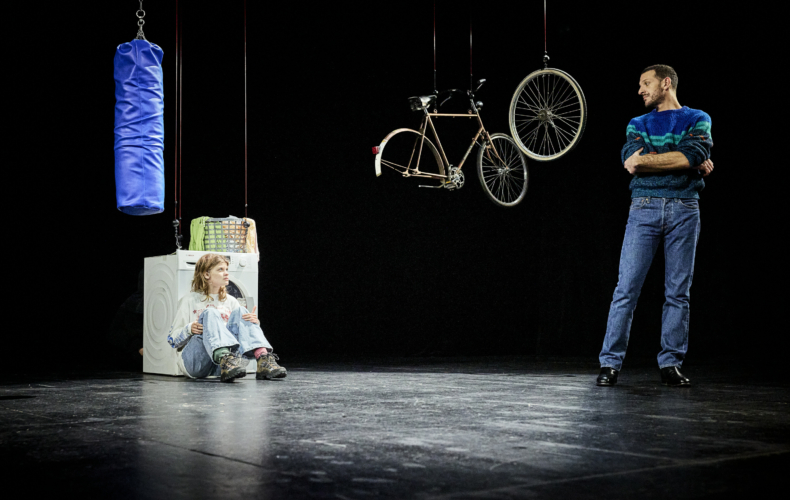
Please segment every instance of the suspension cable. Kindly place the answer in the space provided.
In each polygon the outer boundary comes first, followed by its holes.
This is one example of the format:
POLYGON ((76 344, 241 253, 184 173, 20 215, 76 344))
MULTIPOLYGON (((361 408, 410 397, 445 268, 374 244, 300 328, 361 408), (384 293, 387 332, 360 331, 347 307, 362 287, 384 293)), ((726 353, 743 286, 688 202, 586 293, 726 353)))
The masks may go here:
POLYGON ((470 92, 474 92, 473 73, 473 68, 472 63, 473 59, 472 54, 473 56, 472 46, 473 48, 472 41, 473 40, 472 33, 472 5, 470 0, 469 5, 469 27, 470 35, 469 39, 470 49, 470 92))
POLYGON ((544 0, 544 53, 548 54, 547 53, 547 36, 546 9, 546 0, 544 0))
POLYGON ((438 94, 437 80, 436 61, 436 0, 434 0, 434 4, 433 33, 433 60, 434 64, 433 71, 433 80, 434 94, 438 94))
POLYGON ((181 20, 179 17, 179 9, 178 0, 175 1, 176 14, 176 48, 175 52, 176 82, 175 114, 176 118, 175 138, 174 193, 174 219, 172 224, 174 228, 177 249, 182 249, 182 237, 181 211, 182 209, 181 190, 182 182, 181 173, 182 117, 182 39, 181 20))
POLYGON ((546 0, 544 0, 544 55, 543 60, 544 64, 544 68, 546 70, 549 59, 550 59, 547 53, 547 39, 546 6, 546 0))
POLYGON ((182 167, 182 153, 183 133, 182 135, 183 123, 183 31, 181 27, 181 21, 179 21, 179 37, 177 54, 178 62, 178 90, 177 88, 178 95, 177 99, 178 103, 178 146, 178 211, 179 235, 183 234, 181 227, 183 205, 182 188, 183 184, 182 167))
POLYGON ((248 218, 248 142, 247 107, 247 61, 246 57, 247 53, 247 20, 246 15, 247 11, 246 7, 248 3, 244 0, 244 191, 244 198, 245 218, 248 218))

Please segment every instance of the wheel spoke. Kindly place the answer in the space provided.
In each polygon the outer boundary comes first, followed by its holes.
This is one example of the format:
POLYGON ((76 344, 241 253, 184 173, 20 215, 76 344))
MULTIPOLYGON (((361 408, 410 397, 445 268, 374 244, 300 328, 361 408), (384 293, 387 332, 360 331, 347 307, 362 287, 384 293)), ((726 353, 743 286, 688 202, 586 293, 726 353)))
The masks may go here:
POLYGON ((560 86, 561 87, 557 88, 557 75, 551 75, 552 83, 551 98, 547 105, 548 108, 551 109, 553 108, 555 100, 559 98, 558 96, 562 93, 564 93, 562 84, 564 83, 564 79, 560 82, 560 86))
POLYGON ((538 108, 542 110, 545 106, 541 98, 540 90, 538 86, 533 87, 528 85, 525 89, 528 89, 530 94, 533 98, 533 102, 535 102, 538 108))
POLYGON ((565 143, 561 146, 563 150, 573 140, 573 136, 559 127, 556 127, 556 135, 559 141, 561 140, 565 143))
POLYGON ((573 88, 568 85, 563 90, 561 94, 557 99, 556 102, 552 102, 550 108, 552 111, 561 105, 565 102, 575 97, 575 93, 573 88), (568 92, 571 94, 568 96, 568 92))
POLYGON ((542 109, 539 98, 536 96, 531 88, 525 88, 525 90, 521 92, 521 96, 528 98, 532 102, 528 102, 522 97, 522 102, 531 109, 539 111, 542 109))
POLYGON ((532 97, 523 90, 520 96, 519 95, 519 100, 521 104, 531 110, 540 111, 540 106, 536 103, 534 101, 532 97), (529 97, 532 102, 528 102, 523 96, 529 97))

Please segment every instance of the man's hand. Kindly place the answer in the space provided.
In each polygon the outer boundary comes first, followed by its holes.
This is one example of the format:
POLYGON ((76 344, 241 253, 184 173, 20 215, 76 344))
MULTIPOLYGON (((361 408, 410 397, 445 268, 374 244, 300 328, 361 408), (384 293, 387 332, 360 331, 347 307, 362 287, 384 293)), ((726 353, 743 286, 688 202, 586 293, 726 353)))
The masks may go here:
POLYGON ((191 333, 194 335, 201 335, 203 332, 203 325, 197 322, 193 322, 191 325, 191 333))
POLYGON ((641 153, 644 148, 641 148, 635 152, 626 160, 624 164, 624 168, 631 174, 635 174, 638 169, 638 159, 641 153))
POLYGON ((253 312, 242 315, 242 319, 259 325, 259 321, 255 312, 257 310, 257 306, 255 306, 253 310, 253 312))
POLYGON ((703 163, 696 167, 700 172, 705 177, 711 173, 714 168, 713 162, 709 159, 708 159, 703 162, 703 163))

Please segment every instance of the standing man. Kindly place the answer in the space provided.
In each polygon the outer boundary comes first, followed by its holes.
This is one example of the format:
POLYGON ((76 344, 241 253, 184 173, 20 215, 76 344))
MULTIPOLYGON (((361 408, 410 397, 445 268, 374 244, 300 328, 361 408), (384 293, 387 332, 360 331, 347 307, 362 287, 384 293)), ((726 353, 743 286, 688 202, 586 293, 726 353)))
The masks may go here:
POLYGON ((662 317, 661 349, 658 358, 662 384, 675 387, 689 386, 691 381, 679 372, 687 350, 689 323, 689 294, 692 281, 696 247, 700 230, 699 193, 704 187, 704 177, 711 173, 714 164, 710 161, 711 137, 711 119, 705 112, 680 105, 677 98, 678 76, 674 69, 666 65, 652 65, 643 71, 640 78, 639 94, 651 112, 631 120, 627 128, 627 141, 620 154, 624 167, 633 177, 630 185, 632 200, 619 265, 619 278, 610 308, 605 339, 599 357, 601 368, 597 386, 615 386, 625 356, 634 311, 646 275, 659 245, 663 243, 665 258, 665 300, 662 317))

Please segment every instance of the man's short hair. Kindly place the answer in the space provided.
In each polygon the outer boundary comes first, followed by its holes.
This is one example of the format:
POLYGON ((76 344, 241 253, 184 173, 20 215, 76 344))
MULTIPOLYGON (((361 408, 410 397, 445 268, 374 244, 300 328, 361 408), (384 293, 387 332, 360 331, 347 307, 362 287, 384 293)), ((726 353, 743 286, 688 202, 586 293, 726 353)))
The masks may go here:
POLYGON ((677 94, 678 80, 678 76, 676 72, 672 67, 667 65, 658 64, 649 66, 642 71, 642 74, 646 73, 652 70, 655 71, 656 76, 661 82, 666 78, 670 78, 671 82, 671 87, 677 94))

